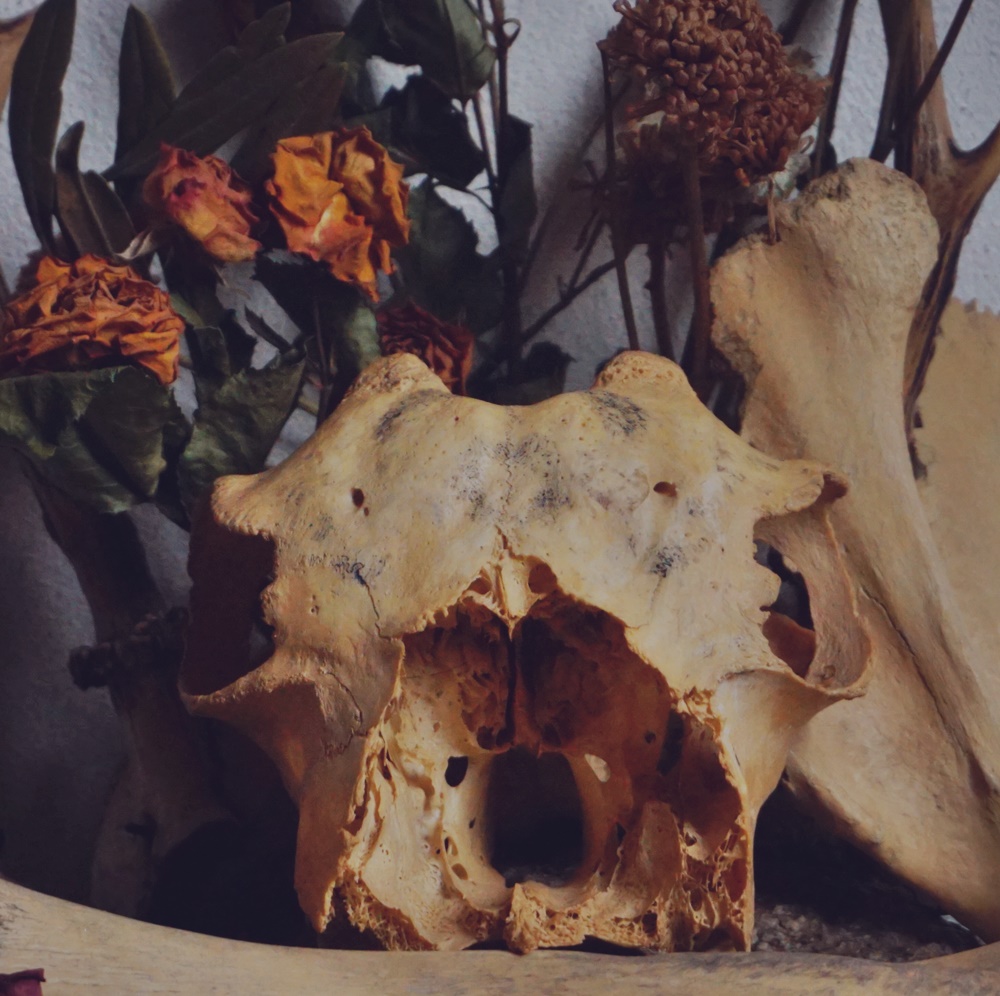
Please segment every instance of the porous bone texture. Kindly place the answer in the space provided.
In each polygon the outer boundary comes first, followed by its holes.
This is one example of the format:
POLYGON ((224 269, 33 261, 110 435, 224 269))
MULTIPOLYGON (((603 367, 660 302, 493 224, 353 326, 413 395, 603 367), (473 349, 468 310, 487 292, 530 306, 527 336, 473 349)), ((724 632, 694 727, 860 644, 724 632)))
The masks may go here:
POLYGON ((333 416, 285 463, 257 476, 221 480, 195 532, 192 559, 194 620, 182 682, 191 709, 238 725, 270 753, 300 811, 296 883, 302 905, 318 929, 343 915, 391 948, 459 948, 499 938, 516 950, 575 944, 590 936, 625 945, 681 949, 746 949, 753 928, 752 835, 757 810, 780 776, 790 739, 823 706, 861 690, 866 651, 825 508, 844 487, 818 463, 776 460, 752 449, 707 413, 672 362, 636 352, 613 360, 590 390, 515 409, 454 396, 413 356, 388 357, 369 368, 333 416), (780 578, 755 559, 755 540, 785 554, 808 579, 812 620, 804 625, 774 609, 780 578))

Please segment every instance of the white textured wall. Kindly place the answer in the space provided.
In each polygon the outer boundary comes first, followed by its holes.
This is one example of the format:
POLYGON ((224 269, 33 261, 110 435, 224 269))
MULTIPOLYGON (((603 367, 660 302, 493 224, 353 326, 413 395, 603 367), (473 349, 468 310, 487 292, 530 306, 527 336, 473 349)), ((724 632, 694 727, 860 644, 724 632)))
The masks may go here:
MULTIPOLYGON (((87 856, 120 750, 113 715, 101 692, 77 693, 64 667, 69 649, 91 638, 85 607, 71 573, 43 531, 30 493, 6 456, 0 457, 0 824, 6 835, 0 867, 34 887, 73 898, 85 896, 87 856)), ((610 0, 508 0, 509 13, 524 23, 512 57, 512 109, 535 125, 536 176, 543 206, 565 185, 573 152, 600 106, 599 64, 594 44, 615 21, 610 0)), ((63 126, 83 118, 88 124, 82 158, 87 168, 104 168, 112 155, 118 39, 128 0, 80 0, 75 55, 65 89, 63 126)), ((968 147, 987 135, 1000 111, 995 96, 1000 86, 1000 3, 982 0, 974 8, 945 75, 957 138, 968 147)), ((866 154, 871 141, 884 69, 884 46, 875 0, 861 0, 834 142, 840 157, 866 154)), ((574 387, 586 382, 597 363, 623 344, 614 279, 610 276, 551 325, 551 333, 577 360, 570 374, 574 387)), ((139 0, 159 27, 183 80, 222 40, 222 25, 210 0, 139 0)), ((1000 309, 996 243, 1000 230, 1000 192, 989 197, 968 241, 959 276, 959 294, 1000 309)), ((571 246, 582 219, 581 201, 569 201, 557 211, 550 247, 541 257, 525 308, 528 321, 552 300, 558 277, 572 270, 571 246)), ((12 280, 34 243, 12 171, 5 125, 0 144, 0 265, 12 280)), ((170 598, 184 599, 183 537, 146 509, 138 516, 149 539, 153 564, 170 598)), ((839 2, 816 0, 816 11, 801 40, 817 56, 818 69, 826 69, 839 2)), ((0 0, 0 20, 32 7, 35 0, 0 0)), ((941 35, 958 0, 936 0, 941 35)), ((765 6, 778 21, 787 4, 765 1, 765 6)), ((632 271, 637 288, 642 280, 640 255, 632 271)))

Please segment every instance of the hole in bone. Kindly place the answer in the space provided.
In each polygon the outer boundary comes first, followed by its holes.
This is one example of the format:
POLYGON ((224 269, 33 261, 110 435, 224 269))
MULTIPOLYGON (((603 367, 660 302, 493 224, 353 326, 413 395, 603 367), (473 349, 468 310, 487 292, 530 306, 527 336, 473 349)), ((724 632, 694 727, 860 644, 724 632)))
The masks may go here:
POLYGON ((762 541, 755 540, 755 560, 780 578, 780 587, 774 602, 764 610, 769 612, 761 630, 768 641, 772 653, 787 664, 797 676, 805 677, 816 653, 816 639, 807 586, 802 574, 791 567, 777 549, 762 541))
POLYGON ((353 488, 351 492, 351 496, 354 506, 360 509, 365 503, 365 496, 363 491, 359 488, 353 488))
POLYGON ((523 748, 515 748, 494 758, 491 764, 486 801, 486 834, 492 867, 503 876, 507 887, 532 880, 551 886, 563 886, 571 880, 584 858, 584 818, 583 805, 570 764, 562 754, 545 753, 537 757, 523 748))
POLYGON ((657 767, 658 772, 662 775, 668 775, 681 758, 685 728, 684 720, 678 713, 672 712, 669 717, 657 767))
POLYGON ((266 536, 241 534, 204 521, 199 524, 202 540, 191 566, 192 576, 196 578, 191 597, 192 622, 186 638, 187 647, 180 678, 181 687, 189 694, 200 695, 214 693, 254 670, 272 654, 271 628, 262 620, 261 595, 272 581, 275 562, 275 543, 266 536))
POLYGON ((453 788, 460 786, 466 775, 469 765, 469 758, 466 756, 453 756, 448 759, 445 775, 446 784, 453 788))
POLYGON ((776 548, 760 540, 755 540, 755 560, 777 576, 781 582, 778 594, 773 603, 767 607, 771 612, 786 616, 802 628, 810 630, 814 629, 807 586, 801 573, 787 565, 783 556, 776 548))
POLYGON ((655 493, 666 495, 670 497, 677 497, 677 487, 672 483, 665 481, 660 481, 655 484, 653 489, 655 493))

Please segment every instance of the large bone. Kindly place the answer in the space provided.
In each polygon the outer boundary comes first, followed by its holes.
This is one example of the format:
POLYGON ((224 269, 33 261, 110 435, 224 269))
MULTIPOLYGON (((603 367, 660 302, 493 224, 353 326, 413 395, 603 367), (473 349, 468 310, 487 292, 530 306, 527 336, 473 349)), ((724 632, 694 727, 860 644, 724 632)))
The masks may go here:
POLYGON ((830 513, 858 588, 861 611, 873 641, 873 676, 866 697, 834 706, 811 721, 793 750, 787 775, 794 792, 818 805, 833 824, 986 937, 1000 937, 1000 676, 990 644, 962 614, 914 479, 904 426, 902 388, 907 337, 924 282, 936 261, 937 229, 920 188, 901 174, 867 160, 851 162, 812 185, 801 198, 779 210, 780 243, 751 238, 719 262, 712 277, 716 342, 748 382, 742 433, 754 446, 782 458, 807 456, 834 464, 851 480, 851 493, 830 513))

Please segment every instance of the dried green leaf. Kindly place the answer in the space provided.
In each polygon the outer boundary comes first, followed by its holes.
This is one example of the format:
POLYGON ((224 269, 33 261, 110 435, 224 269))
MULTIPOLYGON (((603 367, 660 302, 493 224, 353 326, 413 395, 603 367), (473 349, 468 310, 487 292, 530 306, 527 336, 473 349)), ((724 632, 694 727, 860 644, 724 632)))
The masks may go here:
POLYGON ((180 458, 178 469, 181 497, 189 512, 199 497, 217 478, 226 474, 248 474, 261 470, 268 455, 296 403, 304 368, 304 360, 287 363, 279 356, 262 370, 246 369, 228 378, 200 403, 190 440, 180 458))
POLYGON ((182 418, 169 390, 144 372, 128 366, 75 373, 40 374, 0 381, 0 437, 26 454, 50 483, 88 507, 101 512, 118 512, 153 496, 166 462, 164 455, 165 432, 182 418))
POLYGON ((175 90, 170 64, 153 24, 146 14, 134 6, 130 6, 126 14, 119 59, 119 105, 117 128, 116 158, 121 157, 166 118, 173 106, 175 90))
POLYGON ((246 60, 255 59, 283 45, 285 41, 284 35, 291 19, 292 7, 290 1, 270 8, 257 19, 249 24, 240 35, 237 46, 240 55, 246 60))
POLYGON ((423 75, 409 76, 402 90, 390 89, 382 101, 382 107, 391 110, 391 148, 410 166, 410 171, 427 173, 447 185, 463 190, 486 168, 486 156, 472 138, 467 117, 443 91, 423 75))
POLYGON ((500 151, 501 161, 508 164, 505 169, 505 179, 498 208, 498 230, 501 253, 509 260, 522 263, 526 256, 532 227, 537 214, 537 202, 533 177, 531 125, 517 117, 509 116, 500 151))
POLYGON ((55 249, 52 222, 55 207, 55 178, 52 159, 62 102, 61 88, 71 52, 76 10, 75 0, 47 0, 38 9, 15 62, 10 93, 9 126, 12 156, 28 214, 37 236, 45 249, 51 252, 55 249))
POLYGON ((444 321, 460 321, 478 334, 495 326, 500 318, 502 291, 496 260, 477 253, 478 237, 472 225, 459 210, 446 202, 435 190, 433 182, 429 178, 411 191, 408 212, 412 224, 408 245, 396 252, 408 296, 444 321))
POLYGON ((225 313, 219 326, 208 326, 192 328, 186 335, 199 402, 224 380, 249 367, 257 340, 244 330, 235 319, 231 311, 225 313))
POLYGON ((57 199, 56 208, 60 226, 77 256, 90 253, 108 258, 126 249, 135 235, 127 210, 103 178, 91 171, 81 175, 78 164, 79 150, 84 131, 83 122, 78 122, 67 130, 57 146, 55 160, 56 191, 57 199))
POLYGON ((275 103, 270 112, 257 128, 252 129, 231 161, 232 168, 248 182, 255 184, 264 179, 271 167, 271 155, 280 139, 297 135, 313 134, 330 130, 338 123, 341 97, 347 69, 341 62, 323 66, 292 88, 275 103))
POLYGON ((180 146, 199 155, 209 154, 242 129, 267 116, 280 98, 302 81, 310 77, 329 61, 341 36, 331 33, 304 38, 246 59, 236 49, 237 61, 223 77, 193 97, 185 90, 166 119, 115 164, 106 175, 110 178, 139 175, 149 171, 155 164, 161 141, 180 146))
POLYGON ((16 58, 32 24, 35 11, 31 11, 11 20, 0 21, 0 115, 6 102, 10 87, 16 58))
POLYGON ((381 19, 391 41, 400 51, 400 58, 409 64, 417 64, 448 96, 463 100, 470 99, 489 79, 496 57, 486 38, 478 16, 466 0, 378 0, 381 19))

